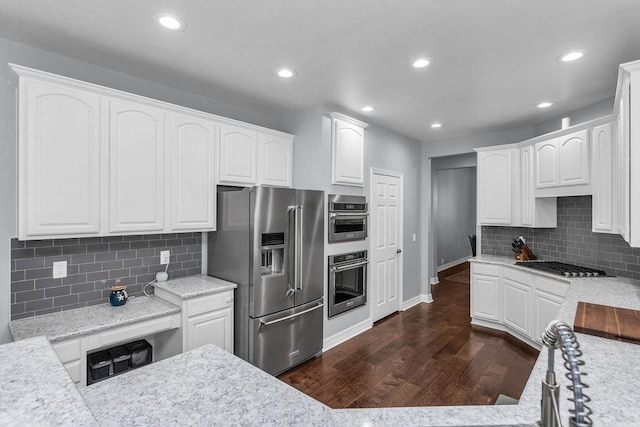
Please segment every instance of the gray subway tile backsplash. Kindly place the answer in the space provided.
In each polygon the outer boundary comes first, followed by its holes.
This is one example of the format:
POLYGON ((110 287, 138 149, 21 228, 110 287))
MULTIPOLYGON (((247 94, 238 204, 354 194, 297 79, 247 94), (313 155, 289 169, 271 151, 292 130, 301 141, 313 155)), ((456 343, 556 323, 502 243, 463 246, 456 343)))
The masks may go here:
POLYGON ((558 223, 555 229, 482 226, 481 253, 490 255, 513 256, 510 243, 515 237, 524 236, 528 245, 539 259, 561 261, 601 269, 610 274, 640 280, 640 248, 631 248, 621 236, 613 234, 592 233, 592 197, 588 196, 558 197, 558 223))
POLYGON ((164 270, 165 266, 160 264, 160 251, 171 250, 171 261, 168 271, 170 278, 201 274, 201 233, 168 234, 98 237, 79 239, 59 239, 28 241, 11 240, 11 316, 12 320, 108 302, 109 288, 117 283, 126 285, 131 296, 142 295, 142 286, 154 279, 156 272, 164 270), (63 279, 52 279, 52 262, 67 260, 67 277, 63 279))

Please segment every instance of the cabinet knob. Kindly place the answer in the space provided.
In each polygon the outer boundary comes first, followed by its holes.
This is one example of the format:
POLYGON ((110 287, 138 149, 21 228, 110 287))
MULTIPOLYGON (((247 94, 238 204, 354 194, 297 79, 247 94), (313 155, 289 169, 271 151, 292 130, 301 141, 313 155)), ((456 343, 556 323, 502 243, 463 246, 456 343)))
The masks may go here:
POLYGON ((234 299, 230 297, 229 296, 226 300, 227 303, 231 303, 233 300, 234 299))

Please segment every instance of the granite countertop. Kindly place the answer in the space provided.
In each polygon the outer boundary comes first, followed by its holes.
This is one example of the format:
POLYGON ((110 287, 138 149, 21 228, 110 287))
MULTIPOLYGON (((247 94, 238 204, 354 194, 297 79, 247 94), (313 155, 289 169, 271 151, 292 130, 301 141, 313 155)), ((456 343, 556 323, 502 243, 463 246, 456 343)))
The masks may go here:
POLYGON ((160 289, 184 299, 188 299, 205 295, 217 293, 237 288, 237 284, 217 278, 201 274, 201 275, 190 276, 171 280, 154 284, 154 287, 160 289))
POLYGON ((86 307, 44 315, 16 320, 9 323, 9 328, 14 341, 45 335, 50 342, 54 342, 90 334, 107 329, 181 312, 180 308, 160 298, 153 296, 148 297, 130 297, 125 305, 116 307, 112 306, 107 302, 103 304, 86 307))
POLYGON ((172 425, 236 425, 277 426, 290 425, 313 426, 335 425, 331 409, 214 345, 210 344, 196 349, 90 386, 81 391, 88 406, 102 425, 139 425, 149 426, 172 425), (113 405, 113 395, 126 396, 122 405, 113 405))
POLYGON ((523 267, 515 264, 520 261, 510 257, 489 255, 479 255, 468 260, 469 262, 473 262, 495 264, 512 267, 530 273, 548 277, 553 279, 570 283, 571 281, 570 279, 563 276, 539 270, 531 268, 523 267))
POLYGON ((85 402, 46 338, 38 337, 0 346, 0 426, 60 425, 87 426, 97 426, 98 424, 85 402))

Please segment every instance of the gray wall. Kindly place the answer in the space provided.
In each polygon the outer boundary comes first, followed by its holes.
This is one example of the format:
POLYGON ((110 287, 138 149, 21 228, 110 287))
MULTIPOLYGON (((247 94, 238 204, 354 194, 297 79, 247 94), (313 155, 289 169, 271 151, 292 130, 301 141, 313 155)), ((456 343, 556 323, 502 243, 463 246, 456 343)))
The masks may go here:
MULTIPOLYGON (((419 274, 420 268, 420 247, 419 243, 420 229, 419 207, 420 193, 420 146, 419 142, 372 123, 365 131, 365 188, 331 184, 331 125, 330 112, 340 112, 368 123, 367 118, 359 116, 335 106, 325 106, 299 112, 283 118, 284 131, 295 134, 293 162, 294 168, 293 178, 295 187, 300 188, 324 190, 327 194, 334 193, 369 196, 369 171, 371 167, 403 173, 404 195, 403 299, 407 300, 420 294, 419 274), (411 241, 413 232, 417 237, 416 242, 411 241)), ((366 321, 370 318, 369 304, 329 319, 325 316, 324 337, 329 337, 359 323, 366 321)), ((328 244, 325 232, 325 255, 368 249, 369 241, 328 244)), ((324 283, 327 283, 327 268, 325 259, 325 274, 324 283)))
MULTIPOLYGON (((11 239, 11 320, 104 303, 111 293, 106 289, 115 285, 126 285, 130 296, 143 295, 142 286, 154 280, 156 272, 165 270, 165 265, 160 265, 160 251, 170 250, 171 256, 168 272, 169 279, 200 274, 202 256, 201 233, 164 234, 104 237, 73 239, 20 241, 16 239, 11 239), (52 278, 52 264, 57 261, 67 261, 67 278, 52 278)), ((148 291, 153 294, 153 288, 149 286, 148 291)))
POLYGON ((10 243, 15 234, 16 138, 16 90, 7 83, 10 71, 6 64, 10 62, 106 86, 184 106, 255 124, 278 129, 278 118, 270 111, 256 111, 211 99, 156 83, 140 78, 82 62, 0 38, 0 198, 4 203, 0 203, 0 343, 11 341, 7 326, 10 319, 11 289, 10 291, 11 265, 10 243))
POLYGON ((538 258, 542 260, 557 260, 584 266, 599 268, 610 274, 640 280, 640 248, 631 248, 620 235, 599 233, 592 233, 592 196, 558 197, 558 223, 556 229, 531 229, 500 227, 482 227, 482 253, 487 254, 513 256, 510 247, 511 240, 518 235, 523 235, 538 258))
POLYGON ((535 136, 543 135, 558 130, 562 128, 561 123, 563 117, 570 117, 570 126, 572 126, 612 114, 613 110, 614 97, 611 97, 581 109, 576 110, 541 123, 535 126, 534 131, 535 136))
POLYGON ((461 259, 472 257, 472 253, 468 236, 476 233, 476 167, 462 167, 436 170, 433 198, 434 226, 434 231, 436 242, 436 258, 438 267, 461 259))

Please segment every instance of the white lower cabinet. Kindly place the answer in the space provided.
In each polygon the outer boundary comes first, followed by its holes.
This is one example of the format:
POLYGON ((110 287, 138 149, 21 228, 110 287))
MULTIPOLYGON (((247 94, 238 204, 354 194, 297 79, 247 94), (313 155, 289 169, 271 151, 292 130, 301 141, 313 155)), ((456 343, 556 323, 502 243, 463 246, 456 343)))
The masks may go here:
POLYGON ((214 344, 230 352, 233 352, 233 312, 231 308, 223 309, 192 317, 187 320, 186 332, 187 336, 185 352, 207 344, 214 344))
POLYGON ((471 310, 472 324, 483 326, 505 331, 532 346, 540 348, 541 342, 540 338, 549 322, 557 318, 558 313, 569 286, 569 282, 548 277, 510 267, 493 264, 485 264, 476 262, 471 265, 471 310))
POLYGON ((471 317, 475 319, 479 319, 496 322, 501 322, 500 285, 500 267, 488 265, 473 263, 471 267, 471 317))
POLYGON ((86 363, 83 359, 83 354, 81 350, 81 339, 70 339, 58 342, 57 342, 52 345, 53 348, 74 382, 81 385, 83 366, 86 368, 86 363))

